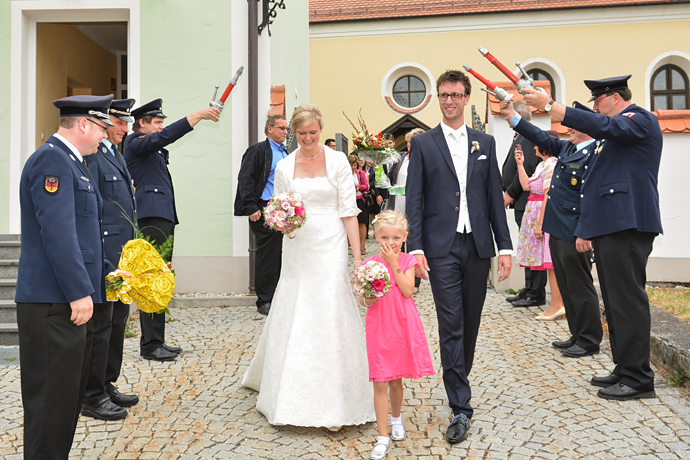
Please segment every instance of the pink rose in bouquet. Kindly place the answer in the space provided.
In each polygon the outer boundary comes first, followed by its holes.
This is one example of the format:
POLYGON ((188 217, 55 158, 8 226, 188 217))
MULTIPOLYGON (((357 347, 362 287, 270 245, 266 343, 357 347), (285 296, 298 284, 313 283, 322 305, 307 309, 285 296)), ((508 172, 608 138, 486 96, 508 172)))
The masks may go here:
POLYGON ((373 260, 371 260, 353 270, 351 277, 354 293, 367 299, 377 299, 383 297, 388 291, 391 285, 390 276, 386 267, 382 264, 373 260))
POLYGON ((306 219, 306 211, 300 194, 296 193, 282 193, 273 196, 264 209, 265 222, 265 226, 276 231, 279 231, 291 238, 295 238, 295 230, 301 227, 304 223, 306 219))

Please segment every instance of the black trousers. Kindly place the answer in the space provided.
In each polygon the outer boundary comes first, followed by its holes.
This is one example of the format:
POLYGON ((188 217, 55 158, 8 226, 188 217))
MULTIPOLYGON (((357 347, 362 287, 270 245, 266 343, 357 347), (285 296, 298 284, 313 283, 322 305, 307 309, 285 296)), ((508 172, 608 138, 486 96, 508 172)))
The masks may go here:
POLYGON ((591 265, 592 252, 581 253, 577 251, 575 243, 565 241, 551 235, 549 243, 556 279, 564 302, 569 330, 577 345, 589 351, 598 351, 603 335, 598 298, 591 273, 591 265))
MULTIPOLYGON (((149 353, 161 347, 165 341, 165 313, 161 312, 156 314, 147 313, 140 310, 140 323, 141 331, 140 348, 141 354, 149 353)), ((174 235, 174 230, 175 226, 174 222, 158 217, 146 217, 138 220, 139 229, 144 235, 149 236, 152 243, 159 245, 164 243, 170 235, 174 235)))
POLYGON ((115 388, 113 384, 119 376, 123 357, 123 350, 125 326, 130 307, 118 301, 94 304, 94 313, 92 319, 94 330, 93 349, 88 381, 84 399, 91 404, 97 404, 104 400, 109 398, 107 391, 111 391, 115 388))
MULTIPOLYGON (((255 222, 249 221, 250 228, 256 237, 257 249, 255 260, 255 288, 257 296, 256 306, 259 307, 272 301, 278 282, 281 268, 282 252, 282 241, 283 237, 282 233, 267 228, 264 224, 264 216, 262 211, 261 218, 255 222)), ((260 200, 259 205, 262 210, 266 205, 266 201, 260 200)))
POLYGON ((93 321, 77 326, 69 320, 72 314, 70 304, 30 303, 19 303, 17 309, 17 320, 19 333, 21 389, 24 412, 24 456, 26 460, 44 459, 67 460, 72 444, 87 384, 93 339, 93 321))
POLYGON ((656 234, 627 230, 593 238, 592 242, 596 256, 596 264, 607 318, 611 347, 615 366, 613 373, 621 377, 621 382, 635 389, 646 391, 654 389, 654 374, 650 366, 650 336, 651 322, 648 296, 645 290, 646 278, 646 265, 656 234))
MULTIPOLYGON (((540 302, 545 301, 546 297, 546 293, 545 289, 548 278, 547 270, 531 270, 530 268, 524 267, 525 285, 525 296, 540 302)), ((515 210, 515 219, 519 229, 521 229, 522 218, 524 214, 524 210, 515 210)))
POLYGON ((438 318, 440 350, 444 384, 450 405, 455 416, 463 412, 470 419, 474 413, 470 404, 471 392, 467 376, 471 372, 482 311, 486 295, 486 284, 490 266, 490 259, 479 258, 472 233, 462 234, 457 232, 449 255, 442 258, 429 258, 428 263, 431 270, 429 276, 438 318))

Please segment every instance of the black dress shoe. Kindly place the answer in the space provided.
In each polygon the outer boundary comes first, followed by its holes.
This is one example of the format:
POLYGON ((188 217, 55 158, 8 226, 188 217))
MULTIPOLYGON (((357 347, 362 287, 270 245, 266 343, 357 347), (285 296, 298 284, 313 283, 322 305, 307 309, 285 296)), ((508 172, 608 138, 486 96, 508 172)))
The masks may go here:
POLYGON ((556 341, 552 342, 552 346, 557 349, 565 349, 569 348, 575 344, 576 340, 572 337, 571 338, 565 341, 556 341))
POLYGON ((271 303, 269 302, 257 307, 258 314, 259 313, 263 315, 268 315, 271 307, 271 303))
POLYGON ((107 391, 108 396, 113 403, 121 407, 130 407, 136 405, 139 401, 139 397, 136 395, 127 395, 123 394, 115 388, 111 391, 107 391))
POLYGON ((540 301, 527 297, 524 298, 513 302, 511 302, 514 307, 528 307, 545 305, 545 300, 540 301))
POLYGON ((84 402, 82 407, 81 414, 90 417, 101 420, 111 421, 123 419, 127 416, 127 410, 115 404, 109 399, 105 399, 99 403, 94 405, 84 402))
POLYGON ((452 444, 460 443, 466 439, 469 429, 469 421, 467 417, 463 414, 459 414, 453 418, 453 420, 447 429, 445 437, 448 442, 452 444))
POLYGON ((591 384, 598 387, 607 388, 620 382, 621 378, 615 374, 613 372, 607 376, 602 377, 596 376, 591 379, 591 384))
POLYGON ((175 360, 177 354, 169 352, 164 347, 160 347, 149 353, 142 353, 141 356, 145 359, 149 360, 162 361, 168 361, 175 360))
POLYGON ((162 347, 169 352, 176 354, 180 354, 182 350, 181 347, 172 346, 166 345, 168 344, 163 343, 162 347))
POLYGON ((597 396, 604 399, 613 400, 619 400, 623 401, 628 400, 652 398, 656 397, 654 389, 648 390, 636 390, 620 382, 607 388, 602 389, 597 392, 597 396))
POLYGON ((570 347, 565 349, 561 349, 560 351, 563 355, 574 358, 579 358, 599 353, 599 349, 595 350, 596 351, 587 350, 583 348, 576 344, 575 344, 570 347))
POLYGON ((507 301, 510 303, 520 300, 524 299, 526 296, 526 289, 523 289, 521 292, 516 295, 511 297, 507 297, 506 300, 507 301))

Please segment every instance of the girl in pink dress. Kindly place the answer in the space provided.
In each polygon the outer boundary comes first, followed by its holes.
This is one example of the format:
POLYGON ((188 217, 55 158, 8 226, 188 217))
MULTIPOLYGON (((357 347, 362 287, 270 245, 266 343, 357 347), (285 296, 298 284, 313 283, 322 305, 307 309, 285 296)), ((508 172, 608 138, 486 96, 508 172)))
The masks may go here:
POLYGON ((388 434, 388 390, 390 389, 392 440, 403 440, 406 435, 400 412, 403 400, 402 377, 415 379, 435 374, 423 326, 412 297, 414 286, 414 269, 417 264, 414 256, 400 251, 407 237, 407 220, 401 212, 388 210, 379 214, 373 223, 376 238, 380 245, 380 253, 365 260, 373 260, 383 264, 389 271, 391 287, 385 296, 377 300, 360 298, 360 303, 369 307, 366 316, 366 336, 369 367, 369 379, 374 382, 374 404, 379 435, 378 440, 371 454, 371 459, 383 459, 391 448, 388 434))

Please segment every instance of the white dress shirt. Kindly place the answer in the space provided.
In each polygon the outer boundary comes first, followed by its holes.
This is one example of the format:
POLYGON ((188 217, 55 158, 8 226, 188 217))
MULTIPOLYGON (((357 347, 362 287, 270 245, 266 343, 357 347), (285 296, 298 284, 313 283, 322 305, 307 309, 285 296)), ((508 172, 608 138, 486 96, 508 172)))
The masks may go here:
MULTIPOLYGON (((407 174, 409 163, 409 153, 405 157, 402 163, 398 173, 397 180, 397 184, 393 185, 400 185, 404 186, 406 184, 407 174)), ((405 214, 405 208, 406 202, 405 195, 395 195, 395 210, 405 214)))
POLYGON ((63 142, 76 156, 79 161, 83 163, 83 158, 81 154, 76 147, 71 144, 68 140, 61 135, 57 133, 56 133, 52 135, 57 138, 63 142))
POLYGON ((468 141, 466 123, 456 130, 441 122, 441 127, 449 149, 458 180, 460 189, 459 206, 459 215, 457 227, 457 232, 462 233, 469 233, 472 231, 470 221, 466 193, 467 175, 468 153, 468 141))

